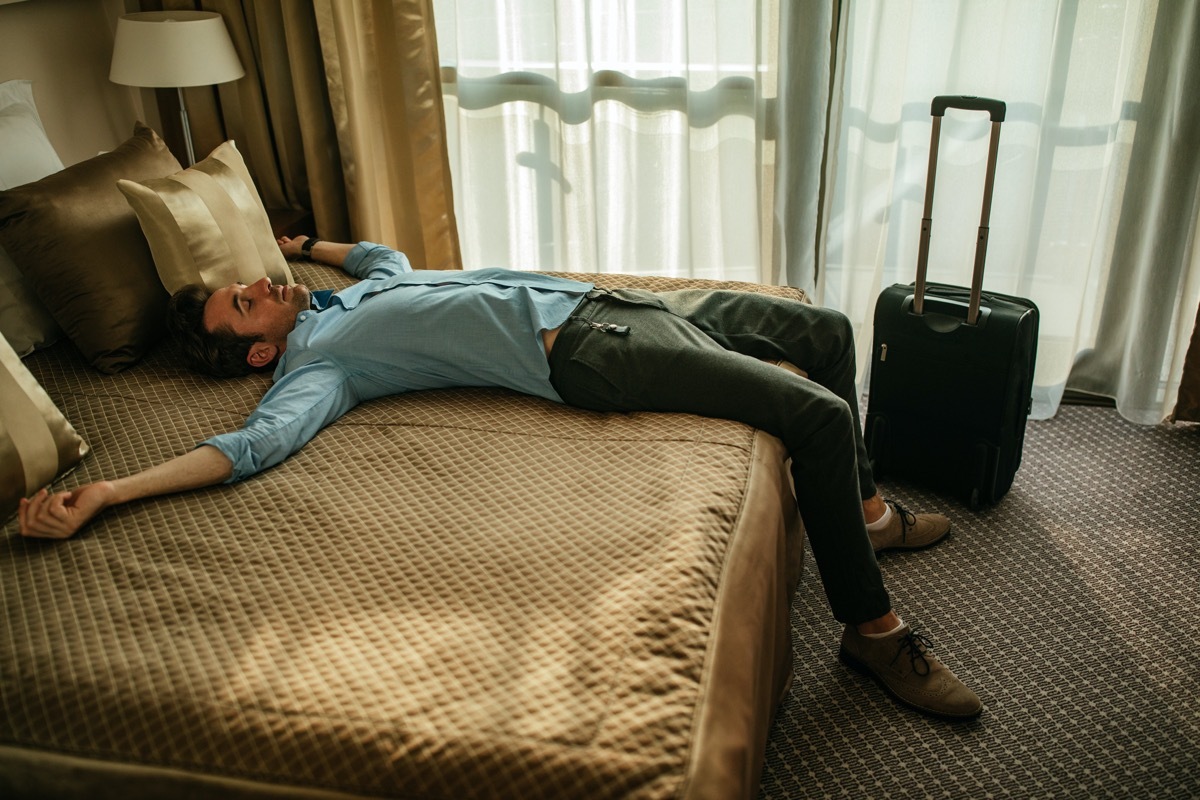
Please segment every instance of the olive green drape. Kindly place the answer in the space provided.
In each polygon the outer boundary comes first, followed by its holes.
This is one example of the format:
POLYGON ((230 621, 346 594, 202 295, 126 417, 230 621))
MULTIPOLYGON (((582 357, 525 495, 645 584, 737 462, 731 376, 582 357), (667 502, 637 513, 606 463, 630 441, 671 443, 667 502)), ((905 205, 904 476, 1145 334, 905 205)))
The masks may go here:
MULTIPOLYGON (((304 0, 142 0, 143 9, 201 9, 222 14, 247 74, 240 80, 218 86, 187 89, 185 95, 198 159, 226 139, 235 139, 268 209, 312 209, 316 234, 338 241, 371 240, 404 250, 415 267, 448 269, 461 268, 452 192, 431 0, 304 0)), ((165 138, 176 136, 173 90, 158 93, 165 138)))
POLYGON ((1198 310, 1196 323, 1186 355, 1174 416, 1176 421, 1200 422, 1200 310, 1198 310))

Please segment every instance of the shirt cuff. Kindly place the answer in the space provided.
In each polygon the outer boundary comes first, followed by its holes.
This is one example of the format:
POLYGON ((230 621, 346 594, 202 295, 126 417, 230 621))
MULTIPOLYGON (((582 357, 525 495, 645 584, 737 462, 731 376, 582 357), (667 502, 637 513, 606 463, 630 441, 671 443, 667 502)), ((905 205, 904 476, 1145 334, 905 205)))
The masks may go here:
POLYGON ((413 271, 405 255, 386 246, 369 242, 363 241, 356 244, 343 261, 342 270, 355 277, 362 279, 369 277, 372 269, 383 262, 384 268, 387 274, 413 271))
POLYGON ((255 465, 253 455, 245 438, 237 433, 229 433, 216 436, 198 444, 197 447, 208 445, 215 448, 227 457, 232 462, 232 471, 230 477, 223 482, 227 484, 233 484, 251 476, 260 471, 255 465))

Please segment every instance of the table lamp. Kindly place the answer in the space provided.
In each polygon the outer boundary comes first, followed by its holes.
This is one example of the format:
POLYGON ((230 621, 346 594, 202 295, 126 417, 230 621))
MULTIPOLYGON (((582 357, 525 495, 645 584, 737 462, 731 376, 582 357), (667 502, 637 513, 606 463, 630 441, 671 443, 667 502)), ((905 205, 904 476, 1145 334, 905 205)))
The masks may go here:
POLYGON ((220 13, 199 11, 158 11, 126 14, 118 18, 110 74, 110 81, 128 86, 177 89, 189 165, 196 164, 189 122, 182 88, 223 83, 238 79, 245 74, 220 13))

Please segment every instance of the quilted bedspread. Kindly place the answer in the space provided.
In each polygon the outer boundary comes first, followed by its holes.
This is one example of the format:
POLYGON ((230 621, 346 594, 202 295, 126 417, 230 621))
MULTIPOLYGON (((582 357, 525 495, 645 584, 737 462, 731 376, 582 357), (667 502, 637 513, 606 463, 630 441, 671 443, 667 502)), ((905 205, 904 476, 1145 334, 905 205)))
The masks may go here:
MULTIPOLYGON (((239 484, 138 502, 108 511, 72 541, 24 541, 10 520, 0 538, 0 795, 13 796, 159 797, 388 796, 423 798, 752 797, 772 711, 790 674, 787 611, 800 566, 800 533, 779 441, 739 424, 685 415, 588 413, 500 390, 468 389, 419 393, 369 402, 353 410, 281 466, 239 484)), ((186 451, 207 436, 238 427, 268 385, 265 377, 216 382, 182 371, 165 346, 125 374, 94 373, 65 342, 25 361, 93 450, 60 487, 131 473, 186 451)), ((341 285, 322 270, 305 266, 310 285, 341 285)), ((618 285, 674 286, 625 280, 618 285)))

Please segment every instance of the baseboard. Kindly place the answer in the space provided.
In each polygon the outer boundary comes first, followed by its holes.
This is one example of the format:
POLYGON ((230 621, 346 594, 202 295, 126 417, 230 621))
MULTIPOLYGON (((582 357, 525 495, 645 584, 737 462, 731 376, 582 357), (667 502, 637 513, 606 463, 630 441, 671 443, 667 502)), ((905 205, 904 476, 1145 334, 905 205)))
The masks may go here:
POLYGON ((1066 389, 1062 397, 1061 404, 1066 405, 1091 406, 1114 408, 1116 407, 1115 399, 1110 397, 1090 393, 1078 390, 1066 389))

